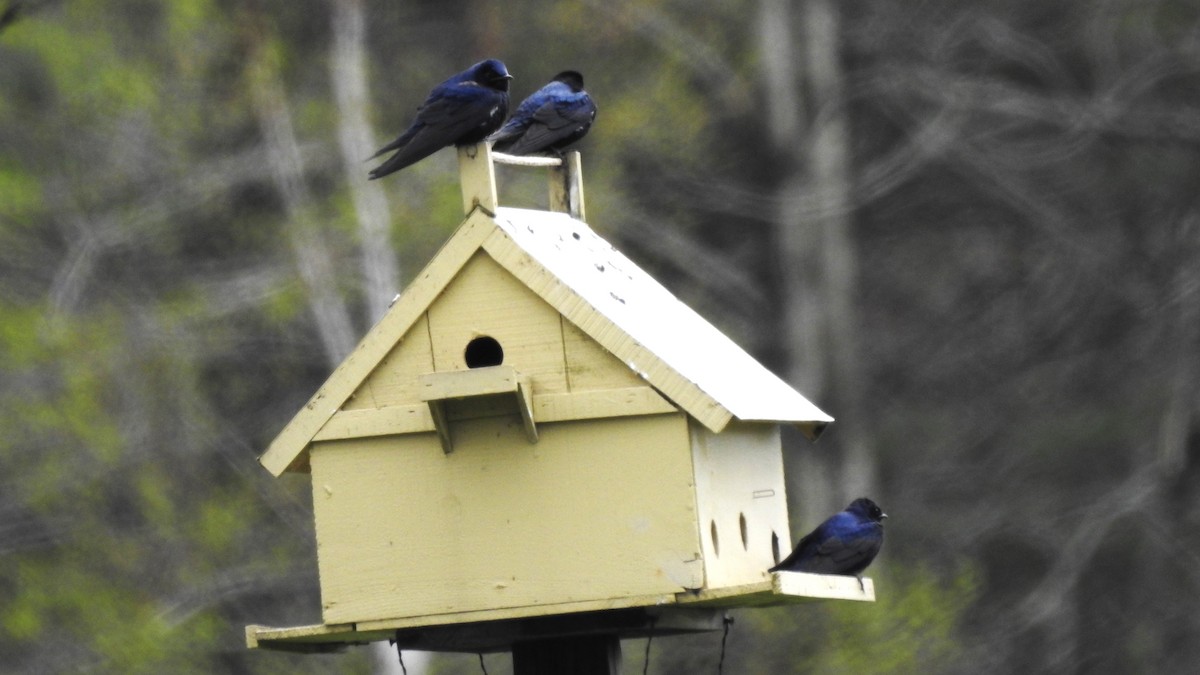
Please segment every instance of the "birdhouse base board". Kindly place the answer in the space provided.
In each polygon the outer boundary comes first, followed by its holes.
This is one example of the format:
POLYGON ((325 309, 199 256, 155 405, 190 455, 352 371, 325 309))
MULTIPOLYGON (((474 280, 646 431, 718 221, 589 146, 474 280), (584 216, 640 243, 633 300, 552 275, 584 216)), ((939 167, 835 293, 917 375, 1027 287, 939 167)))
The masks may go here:
MULTIPOLYGON (((322 625, 281 628, 254 625, 246 626, 247 646, 252 648, 309 653, 340 651, 347 646, 385 640, 395 641, 402 649, 447 652, 482 653, 509 651, 518 643, 593 635, 615 635, 622 639, 644 638, 716 631, 723 629, 724 610, 719 608, 632 608, 432 626, 364 629, 360 624, 322 625)), ((377 626, 385 622, 373 622, 377 626)))
MULTIPOLYGON (((722 630, 724 611, 731 608, 777 606, 833 599, 875 602, 873 580, 852 577, 779 571, 760 583, 657 597, 657 602, 644 606, 547 614, 547 607, 506 609, 509 617, 470 621, 471 614, 439 617, 420 617, 346 624, 318 625, 280 628, 256 625, 246 626, 247 646, 253 648, 312 653, 338 651, 347 646, 392 639, 404 649, 470 653, 508 651, 518 642, 587 635, 615 635, 625 639, 722 630), (539 614, 518 617, 522 609, 539 614)), ((498 612, 482 612, 473 615, 494 615, 498 612)))

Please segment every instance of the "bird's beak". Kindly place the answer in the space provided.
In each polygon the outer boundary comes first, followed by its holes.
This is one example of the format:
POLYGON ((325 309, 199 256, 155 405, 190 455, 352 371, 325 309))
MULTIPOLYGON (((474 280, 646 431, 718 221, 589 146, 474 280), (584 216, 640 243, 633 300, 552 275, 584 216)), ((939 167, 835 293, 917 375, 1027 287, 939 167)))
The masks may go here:
POLYGON ((509 74, 505 74, 506 75, 502 76, 502 79, 511 80, 513 79, 513 75, 509 74))
POLYGON ((880 519, 883 520, 887 519, 888 517, 889 516, 885 513, 881 513, 880 519))

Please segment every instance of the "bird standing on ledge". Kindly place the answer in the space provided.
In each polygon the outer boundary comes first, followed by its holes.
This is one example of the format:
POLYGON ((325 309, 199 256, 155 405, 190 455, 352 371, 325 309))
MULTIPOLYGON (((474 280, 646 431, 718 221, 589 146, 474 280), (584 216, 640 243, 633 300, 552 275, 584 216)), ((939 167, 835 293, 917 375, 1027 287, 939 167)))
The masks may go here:
POLYGON ((524 100, 507 123, 487 140, 494 141, 493 150, 514 155, 526 155, 547 151, 558 152, 587 134, 596 116, 596 106, 583 87, 583 77, 578 71, 568 70, 559 73, 547 84, 524 100))
POLYGON ((830 517, 810 533, 801 539, 791 554, 768 571, 792 571, 853 576, 860 578, 862 573, 878 554, 883 541, 883 530, 882 521, 888 517, 877 504, 867 498, 855 499, 845 510, 830 517))
POLYGON ((502 126, 508 112, 510 75, 502 62, 494 58, 480 62, 446 80, 434 88, 418 110, 416 119, 402 135, 376 152, 371 159, 393 150, 395 154, 369 173, 369 179, 376 179, 404 168, 432 154, 443 147, 468 145, 480 142, 502 126))

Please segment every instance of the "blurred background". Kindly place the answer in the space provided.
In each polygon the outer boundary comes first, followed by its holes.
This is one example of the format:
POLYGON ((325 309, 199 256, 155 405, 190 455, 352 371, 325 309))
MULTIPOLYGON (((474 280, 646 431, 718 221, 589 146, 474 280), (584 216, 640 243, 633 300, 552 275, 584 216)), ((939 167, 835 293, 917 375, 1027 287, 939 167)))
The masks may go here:
MULTIPOLYGON (((432 86, 483 57, 501 57, 514 75, 513 105, 566 67, 581 70, 600 112, 582 144, 589 221, 595 229, 837 420, 818 444, 785 439, 794 538, 859 495, 873 496, 890 515, 883 555, 871 569, 880 601, 736 611, 723 668, 730 673, 1184 672, 1200 661, 1200 408, 1200 3, 1186 0, 922 0, 585 0, 557 2, 460 0, 0 0, 0 671, 8 673, 398 673, 394 652, 364 647, 321 657, 245 650, 242 626, 320 622, 309 488, 303 475, 272 479, 255 458, 461 221, 457 164, 449 149, 384 180, 367 183, 365 157, 403 130, 432 86)), ((717 672, 721 634, 654 640, 648 673, 717 672)), ((501 203, 544 206, 544 180, 502 171, 501 203)), ((405 655, 411 673, 481 672, 478 657, 405 655)), ((625 670, 643 670, 646 641, 625 642, 625 670)), ((512 672, 507 654, 485 656, 488 673, 512 672)))

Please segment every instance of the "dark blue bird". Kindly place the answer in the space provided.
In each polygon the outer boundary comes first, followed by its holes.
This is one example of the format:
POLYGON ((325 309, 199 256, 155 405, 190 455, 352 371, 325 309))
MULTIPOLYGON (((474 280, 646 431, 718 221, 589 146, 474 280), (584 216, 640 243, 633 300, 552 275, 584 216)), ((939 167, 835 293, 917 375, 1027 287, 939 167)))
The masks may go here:
POLYGON ((376 179, 406 167, 432 154, 445 146, 477 144, 499 128, 507 115, 509 101, 508 90, 511 77, 502 61, 489 59, 478 63, 446 80, 433 89, 418 111, 416 119, 403 134, 374 154, 371 159, 393 150, 397 152, 369 173, 370 179, 376 179))
POLYGON ((810 533, 802 538, 789 556, 768 571, 793 571, 854 576, 861 578, 861 574, 878 554, 883 541, 883 530, 882 521, 888 517, 872 500, 865 498, 855 499, 845 510, 830 517, 810 533))
POLYGON ((596 106, 583 87, 583 76, 577 71, 568 70, 555 75, 551 82, 532 94, 521 103, 512 117, 501 129, 490 137, 496 151, 517 155, 525 155, 547 151, 558 152, 587 134, 596 116, 596 106))

